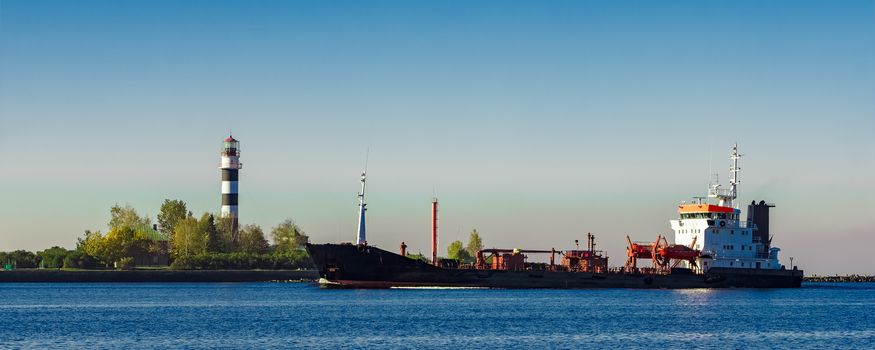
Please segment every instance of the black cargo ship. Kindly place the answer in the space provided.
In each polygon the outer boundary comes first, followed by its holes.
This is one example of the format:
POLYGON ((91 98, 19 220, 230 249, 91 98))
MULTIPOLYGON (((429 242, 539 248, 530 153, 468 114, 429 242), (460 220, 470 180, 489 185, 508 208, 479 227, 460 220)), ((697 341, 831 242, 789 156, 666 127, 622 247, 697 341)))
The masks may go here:
POLYGON ((316 265, 323 287, 354 288, 434 287, 453 287, 530 289, 534 288, 555 289, 626 288, 665 288, 669 289, 688 288, 777 288, 800 287, 803 275, 802 270, 783 270, 712 268, 705 273, 698 274, 687 268, 674 268, 665 272, 643 269, 632 272, 617 270, 600 272, 553 269, 547 264, 530 264, 519 270, 435 266, 424 261, 407 257, 372 246, 348 244, 309 244, 305 247, 316 265))
POLYGON ((362 190, 359 194, 359 228, 356 244, 308 244, 306 248, 313 260, 324 286, 354 288, 424 287, 551 288, 787 288, 801 287, 804 271, 785 268, 778 259, 779 248, 773 246, 769 228, 769 211, 774 205, 762 201, 749 204, 746 221, 741 221, 741 211, 736 203, 740 153, 735 144, 730 155, 732 176, 729 189, 722 189, 718 183, 710 185, 707 197, 698 197, 695 203, 678 205, 678 218, 670 221, 674 236, 673 245, 661 233, 653 242, 634 242, 627 236, 626 265, 609 269, 607 256, 596 250, 594 236, 588 233, 586 250, 554 250, 484 249, 477 251, 474 263, 462 263, 445 259, 437 260, 437 200, 432 200, 432 260, 428 261, 407 257, 403 241, 400 255, 369 245, 365 239, 365 173, 361 174, 362 190), (549 254, 549 263, 528 262, 528 254, 549 254), (638 259, 650 262, 648 267, 638 267, 638 259), (716 203, 706 203, 704 198, 712 198, 716 203))

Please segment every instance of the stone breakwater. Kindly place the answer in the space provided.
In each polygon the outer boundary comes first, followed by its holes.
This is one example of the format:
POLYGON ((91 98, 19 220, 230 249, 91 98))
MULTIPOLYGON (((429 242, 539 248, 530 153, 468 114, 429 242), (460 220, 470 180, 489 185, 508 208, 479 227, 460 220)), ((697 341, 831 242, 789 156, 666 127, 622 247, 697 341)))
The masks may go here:
POLYGON ((844 275, 822 276, 813 275, 804 277, 803 281, 806 282, 875 282, 875 276, 871 275, 870 276, 862 275, 844 275))

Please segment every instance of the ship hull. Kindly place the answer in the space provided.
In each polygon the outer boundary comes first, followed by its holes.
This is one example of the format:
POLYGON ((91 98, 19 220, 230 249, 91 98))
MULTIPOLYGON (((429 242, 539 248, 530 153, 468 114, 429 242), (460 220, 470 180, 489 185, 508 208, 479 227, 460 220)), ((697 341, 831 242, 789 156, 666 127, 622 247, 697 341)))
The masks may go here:
POLYGON ((590 289, 607 288, 674 289, 697 288, 787 288, 800 287, 803 274, 801 270, 775 270, 712 268, 705 274, 692 274, 689 270, 677 269, 670 274, 641 274, 615 273, 595 274, 587 272, 547 271, 516 271, 440 268, 419 260, 412 259, 374 247, 345 244, 307 244, 307 249, 326 287, 353 288, 433 287, 532 289, 590 289))

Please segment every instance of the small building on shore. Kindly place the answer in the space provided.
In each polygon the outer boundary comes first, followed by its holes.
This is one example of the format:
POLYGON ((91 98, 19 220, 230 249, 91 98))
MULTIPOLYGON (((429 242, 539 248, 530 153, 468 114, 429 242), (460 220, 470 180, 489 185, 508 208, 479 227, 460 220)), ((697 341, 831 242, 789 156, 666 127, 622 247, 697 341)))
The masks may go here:
POLYGON ((135 229, 137 233, 146 237, 149 241, 149 245, 147 250, 140 254, 135 254, 133 263, 137 266, 167 266, 170 262, 170 240, 168 236, 157 230, 157 225, 147 226, 149 225, 143 225, 135 229))

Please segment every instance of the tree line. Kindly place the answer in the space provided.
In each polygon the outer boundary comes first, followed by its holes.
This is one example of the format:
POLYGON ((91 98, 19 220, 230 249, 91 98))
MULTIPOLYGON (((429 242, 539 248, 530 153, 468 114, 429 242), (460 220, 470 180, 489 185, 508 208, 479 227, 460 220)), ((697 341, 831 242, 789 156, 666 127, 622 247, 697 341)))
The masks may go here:
POLYGON ((24 251, 0 252, 0 263, 18 268, 44 267, 49 268, 131 268, 137 265, 169 264, 172 269, 287 269, 309 267, 309 259, 301 246, 308 242, 308 236, 293 220, 287 219, 271 229, 270 235, 274 244, 269 243, 262 228, 254 223, 234 228, 234 221, 231 217, 205 213, 196 218, 183 201, 166 199, 160 208, 155 226, 149 217, 140 215, 133 207, 114 205, 110 210, 111 218, 106 232, 86 230, 84 234, 77 242, 76 249, 70 250, 60 247, 54 247, 35 253, 24 251))
POLYGON ((457 240, 450 243, 448 247, 448 258, 462 262, 473 262, 476 256, 476 253, 483 248, 483 243, 476 228, 470 233, 467 247, 461 241, 457 240))
MULTIPOLYGON (((448 247, 448 254, 447 258, 461 262, 469 263, 474 262, 477 251, 483 249, 483 244, 478 232, 477 229, 473 229, 469 236, 468 244, 466 247, 460 240, 452 241, 448 247)), ((431 258, 429 255, 428 257, 421 253, 406 252, 406 256, 411 259, 420 260, 426 263, 431 263, 431 258)), ((444 258, 442 257, 438 257, 439 260, 444 258)))
POLYGON ((73 261, 78 262, 85 259, 82 253, 74 250, 72 251, 62 247, 55 246, 36 253, 24 250, 18 250, 10 252, 0 252, 0 265, 21 268, 35 268, 40 266, 57 268, 68 265, 74 265, 73 261))

